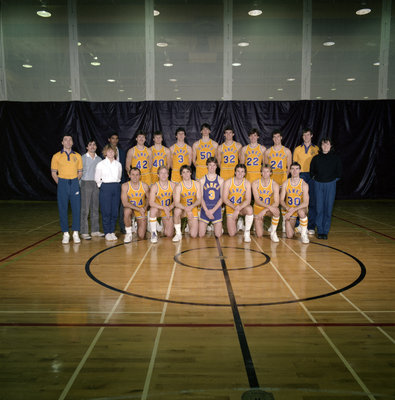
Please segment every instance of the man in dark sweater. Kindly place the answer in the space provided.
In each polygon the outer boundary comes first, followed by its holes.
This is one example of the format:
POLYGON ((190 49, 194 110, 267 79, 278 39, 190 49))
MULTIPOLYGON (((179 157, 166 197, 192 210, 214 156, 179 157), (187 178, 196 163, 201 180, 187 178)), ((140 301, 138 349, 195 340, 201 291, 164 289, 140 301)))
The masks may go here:
POLYGON ((314 181, 314 185, 316 196, 316 217, 317 235, 318 239, 327 239, 331 223, 332 210, 333 208, 336 192, 336 182, 340 179, 342 172, 342 166, 340 158, 332 149, 332 142, 330 138, 323 138, 320 143, 320 153, 313 158, 310 165, 310 175, 314 181))

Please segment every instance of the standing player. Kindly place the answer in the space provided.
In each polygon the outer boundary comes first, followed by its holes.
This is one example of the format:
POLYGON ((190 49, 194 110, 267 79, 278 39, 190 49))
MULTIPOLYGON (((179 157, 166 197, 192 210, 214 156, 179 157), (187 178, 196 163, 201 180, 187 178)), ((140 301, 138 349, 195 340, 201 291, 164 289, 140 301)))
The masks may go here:
POLYGON ((124 219, 126 234, 123 242, 128 243, 132 241, 132 228, 131 224, 133 215, 137 219, 137 232, 139 239, 144 239, 147 227, 147 212, 148 204, 149 188, 147 184, 141 181, 141 174, 139 169, 135 167, 132 167, 129 172, 130 181, 122 184, 121 193, 121 199, 124 209, 124 219))
POLYGON ((300 178, 300 172, 301 168, 299 163, 293 162, 290 168, 291 174, 291 178, 287 179, 281 188, 280 203, 286 212, 284 216, 287 237, 291 239, 294 235, 294 230, 297 216, 299 217, 301 229, 301 241, 306 244, 309 243, 307 232, 308 219, 307 215, 309 200, 309 195, 308 193, 309 189, 308 185, 304 180, 300 178))
POLYGON ((181 182, 180 169, 182 165, 186 165, 190 166, 192 161, 192 148, 188 145, 185 142, 186 133, 184 128, 178 127, 176 131, 177 142, 173 145, 170 148, 172 174, 171 175, 171 180, 176 183, 181 182))
POLYGON ((146 136, 145 132, 139 131, 137 134, 137 145, 128 150, 126 158, 126 169, 129 174, 131 167, 139 168, 141 175, 141 181, 145 183, 149 186, 151 183, 151 176, 152 154, 151 150, 145 146, 146 136))
POLYGON ((253 210, 250 204, 251 202, 251 183, 245 178, 246 172, 246 166, 243 164, 237 164, 235 168, 234 177, 227 180, 224 183, 222 199, 226 206, 227 226, 229 236, 235 236, 237 232, 237 220, 239 215, 245 216, 245 221, 244 242, 251 242, 250 231, 253 221, 253 210))
POLYGON ((218 146, 217 151, 217 159, 220 166, 220 176, 225 180, 232 178, 234 175, 235 168, 239 161, 239 156, 242 145, 239 143, 233 140, 234 135, 233 128, 227 126, 224 131, 225 142, 218 146))
POLYGON ((310 129, 303 129, 303 135, 302 133, 303 142, 304 143, 296 147, 293 154, 293 161, 298 162, 301 166, 301 171, 300 175, 303 180, 309 185, 309 194, 308 217, 308 234, 314 235, 315 231, 315 226, 316 208, 315 201, 314 182, 310 175, 310 166, 312 158, 319 153, 319 147, 311 143, 313 135, 310 129))
POLYGON ((170 164, 170 150, 162 144, 163 140, 163 135, 161 131, 156 131, 153 135, 154 144, 151 148, 152 158, 151 179, 151 183, 158 182, 158 167, 165 166, 169 168, 170 164))
POLYGON ((240 153, 240 162, 245 164, 247 168, 247 173, 246 178, 252 183, 261 177, 261 168, 263 161, 264 155, 266 148, 258 143, 259 133, 257 129, 253 128, 249 133, 250 144, 243 147, 240 153))
POLYGON ((280 217, 279 206, 279 186, 271 177, 272 172, 271 167, 267 164, 263 164, 261 178, 252 183, 252 192, 255 200, 253 208, 255 221, 255 229, 257 237, 262 237, 264 228, 263 229, 264 216, 271 216, 271 222, 270 237, 273 242, 279 242, 276 232, 280 217))
POLYGON ((172 240, 176 243, 182 239, 181 228, 181 218, 185 217, 188 219, 189 231, 190 236, 194 238, 198 236, 198 207, 201 203, 201 198, 200 185, 196 181, 191 179, 192 171, 191 167, 188 165, 183 165, 180 169, 182 180, 179 184, 177 184, 174 190, 174 201, 175 205, 174 216, 174 225, 176 233, 172 240))
POLYGON ((214 232, 216 237, 220 237, 223 233, 222 224, 222 215, 221 211, 222 201, 222 195, 223 179, 215 173, 218 165, 215 157, 209 157, 206 162, 208 173, 199 180, 200 184, 202 196, 200 216, 199 217, 199 236, 204 237, 207 229, 207 225, 211 222, 214 226, 214 232))
POLYGON ((209 124, 205 123, 200 127, 202 138, 194 143, 192 147, 192 157, 193 163, 196 168, 196 179, 198 180, 204 176, 207 172, 207 165, 206 163, 208 158, 214 157, 218 146, 218 144, 209 137, 211 129, 209 124))
POLYGON ((169 181, 169 169, 163 165, 158 168, 157 176, 158 174, 158 181, 151 186, 150 193, 150 198, 149 202, 150 206, 150 217, 151 239, 151 243, 157 243, 158 239, 157 230, 157 217, 161 217, 164 225, 164 233, 167 237, 171 237, 174 233, 173 214, 174 205, 173 198, 173 193, 175 185, 173 182, 169 181))
POLYGON ((81 206, 79 180, 82 176, 83 166, 81 155, 72 150, 73 140, 69 134, 64 134, 62 140, 63 149, 53 156, 51 162, 51 175, 57 185, 57 198, 60 220, 60 224, 63 234, 62 244, 68 244, 70 239, 68 220, 68 205, 70 201, 72 212, 72 223, 73 239, 74 243, 81 243, 78 232, 80 229, 80 204, 81 206))

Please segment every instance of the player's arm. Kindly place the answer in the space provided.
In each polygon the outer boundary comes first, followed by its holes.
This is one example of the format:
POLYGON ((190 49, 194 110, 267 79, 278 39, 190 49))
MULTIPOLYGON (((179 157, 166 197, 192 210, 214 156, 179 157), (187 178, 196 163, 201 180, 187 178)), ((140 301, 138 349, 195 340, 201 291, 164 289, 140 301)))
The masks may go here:
POLYGON ((236 142, 236 146, 238 158, 239 161, 241 157, 242 148, 242 145, 240 143, 236 142))
POLYGON ((133 153, 133 148, 130 148, 128 151, 126 156, 125 167, 127 174, 129 175, 133 153))
POLYGON ((146 212, 149 206, 149 202, 150 198, 149 199, 150 190, 149 186, 145 183, 144 182, 142 183, 145 194, 146 201, 144 202, 146 203, 144 207, 143 206, 144 212, 144 213, 146 212))
POLYGON ((185 207, 180 203, 181 198, 180 193, 181 195, 181 185, 179 182, 175 187, 173 193, 173 198, 175 207, 181 209, 181 210, 185 210, 185 207))
POLYGON ((286 195, 286 191, 287 181, 285 181, 282 186, 280 192, 280 205, 286 210, 290 209, 289 208, 286 203, 285 200, 286 195))
POLYGON ((137 207, 133 207, 129 201, 128 200, 127 194, 128 190, 128 186, 129 186, 128 182, 121 184, 121 201, 124 208, 128 208, 138 210, 137 207))
POLYGON ((196 167, 197 152, 197 148, 198 142, 195 142, 192 147, 192 162, 196 167))
POLYGON ((191 146, 187 145, 188 159, 189 163, 188 161, 188 164, 190 167, 192 163, 192 150, 191 146))
POLYGON ((149 192, 149 205, 151 208, 164 209, 161 205, 156 202, 156 197, 158 190, 158 186, 157 184, 153 184, 149 192))
MULTIPOLYGON (((204 189, 205 177, 203 177, 199 180, 199 184, 201 192, 202 193, 204 193, 204 189)), ((201 206, 207 214, 209 211, 206 204, 203 196, 202 195, 201 202, 201 206)))
POLYGON ((195 181, 196 193, 196 199, 194 203, 190 206, 191 210, 196 207, 200 205, 202 200, 202 196, 200 186, 197 181, 196 183, 195 181))
POLYGON ((165 147, 165 160, 166 164, 164 165, 167 165, 169 169, 170 168, 171 160, 170 154, 170 150, 169 149, 165 147))
POLYGON ((273 204, 268 208, 278 208, 279 206, 280 188, 278 184, 278 183, 273 180, 272 182, 273 196, 273 204))
POLYGON ((266 164, 270 165, 269 153, 269 149, 267 149, 264 154, 264 164, 266 164))
POLYGON ((240 153, 239 158, 240 163, 245 163, 246 159, 245 155, 246 149, 247 146, 245 146, 241 149, 240 153))
POLYGON ((219 199, 215 206, 211 209, 211 212, 214 213, 217 209, 221 207, 223 203, 222 196, 224 184, 224 180, 219 175, 218 177, 218 181, 220 185, 220 194, 221 194, 219 199))
POLYGON ((246 179, 245 178, 245 183, 246 189, 245 198, 244 200, 239 206, 240 209, 244 209, 246 207, 250 205, 251 201, 251 183, 246 179))
POLYGON ((53 169, 51 169, 51 175, 56 184, 58 184, 58 171, 53 169))
POLYGON ((222 146, 218 145, 216 152, 216 157, 218 162, 218 166, 222 165, 221 164, 221 160, 222 154, 221 150, 222 146))
POLYGON ((299 210, 302 209, 308 208, 309 200, 309 187, 308 185, 304 180, 302 184, 303 200, 299 206, 293 209, 294 211, 294 212, 299 210))
POLYGON ((173 161, 174 145, 172 145, 169 150, 169 161, 168 168, 171 169, 172 167, 173 161))
POLYGON ((254 198, 254 202, 257 206, 265 208, 268 206, 263 202, 261 201, 259 196, 258 189, 259 179, 253 182, 251 186, 252 190, 253 198, 254 198))
POLYGON ((222 197, 222 200, 224 204, 232 208, 233 209, 235 209, 235 205, 229 200, 229 190, 231 182, 232 179, 230 178, 224 182, 222 197))
POLYGON ((292 154, 291 152, 287 147, 285 151, 286 151, 287 161, 287 172, 286 170, 287 176, 288 176, 290 172, 290 168, 292 163, 292 154))
POLYGON ((147 148, 148 150, 148 170, 151 171, 152 167, 153 157, 152 150, 151 148, 147 148))

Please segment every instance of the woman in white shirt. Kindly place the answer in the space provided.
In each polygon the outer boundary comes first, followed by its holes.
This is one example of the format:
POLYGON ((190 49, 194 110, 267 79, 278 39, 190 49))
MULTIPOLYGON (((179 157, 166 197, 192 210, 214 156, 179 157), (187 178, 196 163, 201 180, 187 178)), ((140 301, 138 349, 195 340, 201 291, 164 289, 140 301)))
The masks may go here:
POLYGON ((102 223, 105 236, 105 240, 112 241, 118 240, 115 234, 115 227, 118 216, 120 200, 120 183, 122 172, 122 164, 115 159, 117 150, 112 147, 109 144, 103 147, 103 155, 105 159, 97 164, 95 174, 95 180, 100 190, 99 196, 100 208, 102 215, 102 223))

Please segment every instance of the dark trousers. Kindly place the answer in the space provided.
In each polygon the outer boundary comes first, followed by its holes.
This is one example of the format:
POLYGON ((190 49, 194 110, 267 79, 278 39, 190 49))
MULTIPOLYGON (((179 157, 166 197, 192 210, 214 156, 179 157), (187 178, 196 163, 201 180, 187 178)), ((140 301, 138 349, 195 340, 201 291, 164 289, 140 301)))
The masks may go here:
POLYGON ((314 182, 311 178, 310 173, 308 172, 304 172, 300 174, 300 177, 308 184, 309 188, 309 197, 308 224, 308 230, 314 230, 316 225, 316 200, 314 182))
POLYGON ((70 201, 72 213, 72 231, 80 231, 80 209, 81 205, 80 194, 80 188, 78 178, 72 179, 65 179, 59 178, 57 188, 57 200, 60 219, 60 224, 62 232, 69 232, 68 217, 68 205, 70 201))
POLYGON ((89 181, 81 180, 81 234, 88 234, 89 232, 88 217, 90 213, 91 232, 99 232, 99 189, 95 181, 89 181))
POLYGON ((333 207, 335 199, 336 191, 336 180, 325 183, 314 181, 316 201, 316 218, 317 234, 328 234, 331 224, 331 219, 333 207))
POLYGON ((115 227, 118 216, 121 188, 119 183, 102 183, 100 190, 99 198, 100 204, 100 208, 102 215, 102 220, 103 230, 105 234, 115 232, 115 227))

